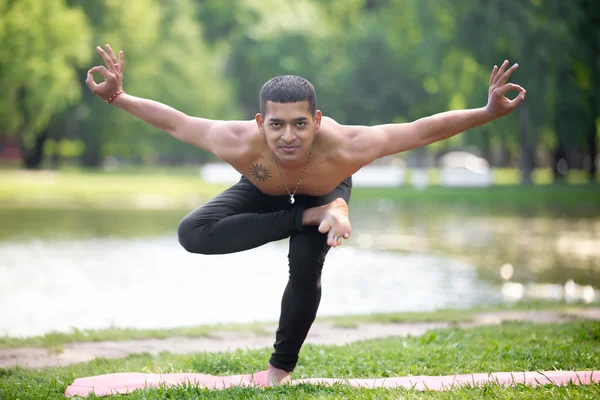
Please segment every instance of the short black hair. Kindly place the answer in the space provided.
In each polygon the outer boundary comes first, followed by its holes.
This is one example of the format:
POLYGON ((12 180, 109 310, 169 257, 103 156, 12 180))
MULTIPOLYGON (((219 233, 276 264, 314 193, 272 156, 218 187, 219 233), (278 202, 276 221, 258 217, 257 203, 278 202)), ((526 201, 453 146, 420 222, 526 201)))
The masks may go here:
POLYGON ((260 112, 264 117, 266 110, 266 105, 267 101, 279 103, 292 103, 305 101, 309 101, 309 110, 314 117, 316 110, 316 96, 314 86, 307 80, 301 77, 292 75, 276 76, 264 84, 260 92, 260 112))

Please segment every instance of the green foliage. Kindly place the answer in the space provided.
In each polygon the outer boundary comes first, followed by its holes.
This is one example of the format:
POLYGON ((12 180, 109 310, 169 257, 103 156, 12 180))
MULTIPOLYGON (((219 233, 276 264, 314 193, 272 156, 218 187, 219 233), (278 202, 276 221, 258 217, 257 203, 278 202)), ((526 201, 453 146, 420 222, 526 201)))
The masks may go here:
MULTIPOLYGON (((231 101, 230 88, 220 73, 224 62, 204 42, 201 28, 193 18, 194 10, 192 2, 187 0, 175 2, 159 2, 155 0, 128 2, 104 0, 103 19, 97 21, 95 27, 95 46, 110 43, 113 48, 123 50, 125 54, 125 72, 124 89, 133 95, 156 99, 191 115, 200 115, 210 118, 236 118, 236 106, 231 101)), ((196 154, 198 150, 177 141, 125 113, 118 112, 87 92, 84 105, 89 110, 82 124, 89 160, 88 165, 95 165, 104 156, 111 155, 152 161, 158 156, 182 158, 196 154)), ((97 10, 97 6, 83 2, 85 13, 94 14, 97 10)), ((102 64, 102 59, 94 52, 94 64, 102 64)), ((81 90, 88 91, 83 85, 81 90)))
POLYGON ((80 93, 76 68, 89 62, 90 32, 85 16, 80 10, 67 7, 64 0, 48 1, 26 0, 14 1, 0 0, 0 93, 0 119, 3 123, 0 127, 0 135, 11 135, 18 134, 25 147, 31 147, 37 134, 46 128, 51 122, 54 116, 79 99, 80 93), (73 41, 73 32, 77 32, 77 38, 73 41))

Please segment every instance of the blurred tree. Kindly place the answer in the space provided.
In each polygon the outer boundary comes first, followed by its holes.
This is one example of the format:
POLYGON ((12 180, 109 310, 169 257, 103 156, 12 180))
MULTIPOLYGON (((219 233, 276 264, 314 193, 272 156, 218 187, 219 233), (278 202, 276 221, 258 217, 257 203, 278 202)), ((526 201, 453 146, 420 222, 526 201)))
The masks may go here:
POLYGON ((561 180, 559 161, 568 159, 569 150, 585 141, 588 121, 595 121, 597 114, 584 117, 583 110, 592 110, 591 101, 586 105, 583 81, 591 88, 591 78, 594 65, 591 61, 595 42, 596 55, 598 46, 598 34, 594 35, 593 23, 594 19, 592 1, 565 2, 560 0, 534 0, 509 2, 498 0, 489 0, 483 8, 479 0, 458 0, 456 4, 459 25, 463 27, 463 34, 457 37, 461 46, 475 53, 481 62, 498 64, 505 59, 519 63, 519 68, 512 80, 523 84, 528 91, 527 100, 518 110, 520 164, 523 184, 531 183, 531 174, 536 161, 536 155, 550 154, 550 162, 555 172, 555 180, 561 180))
MULTIPOLYGON (((464 94, 475 87, 477 64, 469 54, 453 47, 451 43, 455 30, 450 1, 438 0, 435 7, 429 7, 427 2, 412 0, 390 0, 382 2, 354 1, 352 6, 343 11, 338 4, 329 6, 322 2, 331 20, 339 19, 346 22, 340 24, 339 39, 342 45, 345 62, 339 64, 340 76, 336 81, 339 93, 332 101, 343 122, 354 124, 370 124, 411 121, 450 109, 463 108, 468 105, 464 94)), ((461 136, 407 153, 408 160, 419 165, 423 165, 423 155, 428 151, 437 151, 465 141, 461 136)), ((482 86, 478 88, 480 100, 485 97, 486 87, 482 86)))
MULTIPOLYGON (((327 29, 322 17, 312 2, 307 0, 291 3, 275 0, 266 0, 259 3, 251 1, 240 1, 235 4, 236 18, 223 25, 207 22, 206 27, 218 30, 218 34, 208 32, 207 37, 214 37, 213 42, 221 51, 229 54, 227 66, 227 77, 237 90, 237 98, 246 118, 252 118, 259 109, 258 94, 264 82, 277 75, 294 74, 303 76, 310 80, 319 70, 322 60, 316 48, 318 40, 327 38, 327 29)), ((221 15, 223 8, 228 7, 228 2, 221 3, 212 1, 204 1, 200 15, 203 21, 214 15, 221 15)))
POLYGON ((245 1, 233 0, 195 0, 195 18, 204 28, 204 36, 208 43, 212 45, 222 45, 228 42, 231 38, 240 34, 240 28, 246 23, 257 17, 256 13, 252 13, 250 8, 246 6, 245 1))
POLYGON ((408 15, 400 23, 387 18, 387 25, 374 15, 388 2, 371 2, 361 1, 333 2, 317 0, 296 2, 292 8, 287 2, 270 0, 259 5, 249 1, 245 2, 245 14, 253 15, 252 19, 237 21, 241 28, 236 30, 238 34, 230 37, 231 51, 229 74, 238 88, 238 97, 248 117, 253 116, 258 108, 258 93, 262 84, 274 76, 284 74, 296 74, 306 77, 315 85, 320 107, 326 113, 345 123, 359 123, 388 122, 406 114, 414 99, 414 91, 424 91, 409 72, 418 69, 412 65, 409 43, 404 43, 402 35, 415 34, 407 31, 419 29, 408 15), (398 30, 404 29, 407 33, 389 32, 392 24, 399 26, 398 30), (400 55, 394 46, 403 43, 405 52, 400 55), (416 84, 416 90, 410 89, 416 84))
POLYGON ((115 0, 103 0, 91 2, 83 0, 69 0, 70 4, 79 6, 86 14, 91 23, 93 31, 93 42, 84 50, 93 56, 91 64, 86 65, 78 71, 80 82, 78 89, 83 92, 82 101, 68 110, 56 130, 69 137, 80 137, 83 141, 85 147, 80 162, 85 166, 94 167, 99 165, 102 159, 102 150, 105 145, 110 146, 111 140, 118 140, 120 135, 132 135, 131 120, 107 105, 90 92, 84 82, 88 70, 94 65, 104 64, 102 60, 95 50, 96 45, 104 46, 108 42, 115 49, 124 49, 126 57, 125 89, 136 92, 140 89, 148 91, 144 82, 149 82, 154 72, 154 65, 144 63, 152 49, 152 45, 158 38, 159 11, 154 0, 144 0, 132 2, 122 2, 115 0))
POLYGON ((202 30, 193 18, 196 11, 192 2, 188 0, 169 2, 154 0, 143 0, 132 2, 109 0, 90 2, 83 0, 70 0, 71 4, 80 5, 91 21, 94 33, 94 43, 85 50, 94 54, 94 61, 78 71, 81 77, 80 88, 84 93, 82 102, 70 108, 59 123, 57 130, 69 137, 81 137, 85 145, 81 161, 85 167, 98 167, 106 155, 136 160, 155 161, 160 157, 163 161, 177 163, 190 159, 199 160, 211 157, 208 153, 178 141, 125 113, 107 105, 91 93, 84 82, 87 71, 93 65, 99 65, 103 63, 94 46, 109 43, 115 51, 124 50, 125 56, 124 90, 133 95, 155 99, 189 114, 213 118, 234 118, 240 115, 231 94, 231 86, 222 79, 223 59, 210 50, 204 42, 202 30))
MULTIPOLYGON (((131 62, 137 67, 148 69, 148 76, 142 79, 134 70, 126 71, 126 78, 132 94, 159 100, 190 115, 216 119, 238 119, 240 115, 232 90, 232 85, 223 78, 226 59, 208 46, 204 39, 202 27, 194 20, 195 8, 190 0, 180 0, 176 2, 168 1, 160 1, 157 39, 153 41, 147 52, 131 62)), ((205 160, 213 157, 209 153, 176 140, 161 132, 122 112, 122 119, 127 121, 122 132, 118 132, 110 145, 119 149, 119 153, 142 157, 147 161, 159 156, 169 162, 179 163, 186 159, 205 160)), ((136 45, 135 41, 123 45, 132 50, 136 45)))
POLYGON ((584 166, 587 167, 590 182, 597 182, 597 173, 598 151, 600 131, 600 81, 599 73, 600 69, 600 8, 595 0, 578 0, 573 2, 579 7, 578 19, 574 23, 574 29, 576 37, 575 42, 579 44, 573 61, 572 68, 575 83, 583 92, 583 102, 582 113, 585 148, 584 166))
POLYGON ((38 168, 41 162, 44 143, 49 136, 49 126, 52 120, 69 105, 79 100, 80 94, 76 68, 89 61, 90 32, 84 14, 80 9, 68 7, 63 0, 46 1, 30 0, 9 1, 0 0, 0 92, 4 95, 0 96, 0 135, 17 135, 23 155, 23 165, 27 168, 38 168), (73 37, 75 31, 77 36, 73 37))

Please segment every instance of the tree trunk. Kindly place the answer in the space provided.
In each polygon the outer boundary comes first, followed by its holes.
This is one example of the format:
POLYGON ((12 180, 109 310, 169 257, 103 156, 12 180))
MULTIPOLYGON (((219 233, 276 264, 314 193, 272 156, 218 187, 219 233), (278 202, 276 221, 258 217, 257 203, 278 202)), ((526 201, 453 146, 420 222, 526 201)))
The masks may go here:
MULTIPOLYGON (((588 177, 591 182, 596 182, 597 168, 596 162, 598 155, 597 128, 596 123, 597 117, 600 113, 600 95, 598 91, 600 90, 600 79, 597 73, 592 74, 593 81, 592 88, 588 93, 589 103, 589 113, 586 117, 586 134, 587 152, 590 158, 588 169, 588 177)), ((600 13, 596 13, 597 17, 600 13)))
POLYGON ((509 167, 512 163, 512 161, 510 151, 508 145, 508 140, 505 136, 501 136, 500 141, 500 146, 498 164, 499 167, 509 167))
POLYGON ((551 159, 551 163, 553 178, 553 183, 561 183, 565 182, 566 178, 566 170, 564 170, 564 166, 562 164, 566 163, 567 157, 565 145, 562 140, 562 136, 563 135, 559 134, 559 142, 557 147, 553 153, 551 159))
POLYGON ((527 102, 523 102, 519 108, 519 124, 520 154, 519 166, 522 178, 522 184, 527 185, 532 185, 532 174, 534 163, 534 155, 531 147, 530 132, 528 131, 529 113, 527 102))
POLYGON ((82 156, 81 154, 80 162, 83 167, 90 168, 97 168, 102 164, 101 147, 102 147, 101 138, 97 130, 92 128, 95 125, 103 123, 97 119, 98 117, 102 117, 104 115, 96 115, 95 119, 93 116, 91 121, 87 121, 80 126, 84 131, 82 137, 84 145, 84 150, 82 156))
POLYGON ((26 148, 22 140, 20 140, 20 145, 22 153, 22 157, 23 167, 27 169, 39 169, 43 160, 44 155, 43 152, 44 145, 46 141, 49 137, 49 130, 45 128, 36 138, 34 144, 32 148, 26 148))
POLYGON ((491 166, 496 166, 494 161, 493 159, 491 146, 491 142, 489 133, 486 133, 482 138, 483 142, 481 145, 481 156, 489 162, 491 166))
POLYGON ((589 125, 587 129, 587 149, 590 160, 588 168, 588 174, 590 182, 595 182, 596 180, 597 168, 596 163, 598 152, 598 147, 596 129, 595 121, 589 120, 589 125))
POLYGON ((61 159, 59 152, 55 150, 55 151, 50 158, 50 169, 56 170, 59 169, 62 160, 61 159))
POLYGON ((94 143, 90 143, 90 141, 85 141, 85 149, 81 159, 82 166, 89 168, 96 168, 100 166, 101 162, 100 148, 100 144, 94 140, 94 143))

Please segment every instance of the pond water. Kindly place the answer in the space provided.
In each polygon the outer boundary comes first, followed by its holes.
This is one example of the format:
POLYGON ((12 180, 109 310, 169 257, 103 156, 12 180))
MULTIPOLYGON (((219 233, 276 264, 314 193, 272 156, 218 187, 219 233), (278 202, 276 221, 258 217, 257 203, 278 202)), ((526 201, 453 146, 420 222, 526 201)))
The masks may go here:
MULTIPOLYGON (((256 249, 229 255, 211 256, 189 254, 179 246, 176 236, 177 223, 189 210, 36 210, 0 209, 0 335, 26 336, 76 329, 97 329, 111 327, 156 328, 228 322, 277 321, 282 292, 287 280, 287 240, 269 244, 256 249)), ((330 251, 323 271, 323 294, 319 316, 402 311, 419 311, 517 301, 528 298, 594 301, 600 299, 600 218, 558 218, 512 215, 470 215, 467 210, 448 209, 426 210, 400 210, 387 200, 352 204, 353 237, 341 247, 330 251)))

